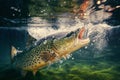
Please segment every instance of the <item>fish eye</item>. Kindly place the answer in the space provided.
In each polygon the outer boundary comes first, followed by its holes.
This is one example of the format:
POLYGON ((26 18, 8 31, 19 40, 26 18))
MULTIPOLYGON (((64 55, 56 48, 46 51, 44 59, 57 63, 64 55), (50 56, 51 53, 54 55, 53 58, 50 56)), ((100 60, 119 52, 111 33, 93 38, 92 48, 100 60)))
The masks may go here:
POLYGON ((69 33, 65 36, 68 37, 69 37, 73 35, 75 33, 73 31, 69 33))

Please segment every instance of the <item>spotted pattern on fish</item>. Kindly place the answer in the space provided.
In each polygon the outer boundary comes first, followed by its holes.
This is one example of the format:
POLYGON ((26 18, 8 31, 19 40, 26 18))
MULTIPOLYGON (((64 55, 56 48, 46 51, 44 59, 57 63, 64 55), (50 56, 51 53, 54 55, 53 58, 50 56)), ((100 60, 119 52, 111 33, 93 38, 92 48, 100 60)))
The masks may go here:
POLYGON ((29 49, 30 50, 23 51, 23 53, 19 54, 14 58, 13 62, 13 66, 18 69, 30 71, 34 71, 33 72, 38 70, 38 69, 43 67, 47 65, 47 63, 48 65, 50 61, 52 62, 56 61, 57 57, 59 59, 68 54, 69 54, 74 51, 77 50, 83 46, 84 46, 89 43, 89 39, 86 39, 82 41, 76 42, 78 38, 78 33, 80 32, 75 33, 77 32, 73 32, 69 34, 67 34, 67 36, 62 37, 58 38, 52 37, 41 40, 38 44, 29 49), (45 40, 45 44, 44 42, 45 40))

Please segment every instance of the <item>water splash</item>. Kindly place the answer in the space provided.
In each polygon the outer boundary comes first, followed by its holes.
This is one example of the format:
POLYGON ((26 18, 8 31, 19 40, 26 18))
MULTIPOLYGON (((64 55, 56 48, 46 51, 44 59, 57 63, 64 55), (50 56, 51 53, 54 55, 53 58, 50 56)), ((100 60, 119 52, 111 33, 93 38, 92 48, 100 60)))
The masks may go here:
POLYGON ((86 24, 79 19, 77 18, 74 19, 70 17, 64 18, 58 18, 56 22, 51 24, 52 23, 50 23, 46 20, 43 19, 39 17, 35 17, 28 19, 28 24, 27 26, 29 27, 24 26, 20 27, 0 27, 1 30, 1 28, 8 29, 23 30, 29 31, 27 32, 34 38, 38 40, 44 37, 54 34, 61 32, 68 32, 68 33, 84 26, 85 26, 85 27, 87 30, 88 31, 87 36, 90 37, 91 41, 91 44, 95 44, 94 45, 97 49, 102 50, 106 45, 107 47, 107 42, 105 38, 106 34, 106 31, 110 30, 111 28, 112 30, 112 26, 110 26, 105 23, 100 23, 96 24, 90 23, 86 24), (54 25, 59 26, 59 28, 57 29, 55 29, 51 26, 54 25), (33 24, 35 25, 32 25, 33 24))
MULTIPOLYGON (((28 31, 30 35, 38 40, 43 37, 53 34, 61 32, 70 32, 75 30, 84 26, 85 25, 81 22, 79 21, 81 20, 75 19, 74 20, 71 18, 58 18, 57 22, 56 23, 51 25, 51 26, 45 25, 47 26, 41 27, 28 27, 28 31), (52 28, 52 26, 53 25, 59 26, 59 28, 57 29, 52 28)), ((43 19, 43 23, 48 24, 48 22, 44 22, 44 21, 43 19)))
MULTIPOLYGON (((58 18, 58 19, 55 24, 52 24, 60 27, 57 29, 55 29, 51 27, 52 25, 51 26, 37 27, 29 27, 28 30, 29 34, 38 40, 43 37, 45 37, 52 34, 56 34, 57 33, 66 31, 69 32, 73 31, 84 26, 85 26, 85 27, 87 31, 87 37, 89 37, 91 41, 91 43, 83 49, 85 50, 80 52, 79 53, 83 54, 87 56, 87 55, 92 53, 88 52, 84 52, 89 49, 92 51, 90 52, 94 52, 94 57, 97 57, 95 56, 99 57, 103 54, 100 53, 105 49, 106 46, 107 48, 108 43, 106 39, 107 31, 109 31, 114 27, 109 25, 108 25, 104 22, 100 23, 102 22, 96 24, 92 23, 88 23, 86 24, 79 19, 77 18, 74 19, 70 18, 58 18), (91 47, 92 45, 92 49, 91 47)), ((45 23, 48 24, 48 23, 49 22, 45 23)), ((72 59, 74 59, 73 57, 72 59)))
POLYGON ((101 50, 106 46, 107 46, 106 36, 106 32, 111 29, 113 28, 105 23, 94 25, 90 23, 90 25, 89 23, 87 28, 88 30, 88 37, 92 38, 91 39, 91 42, 94 43, 96 48, 100 50, 101 50))
MULTIPOLYGON (((107 44, 105 37, 106 35, 106 31, 111 29, 112 27, 106 24, 107 23, 102 23, 96 24, 90 23, 86 24, 80 21, 80 19, 76 18, 77 19, 67 18, 58 18, 57 22, 55 24, 60 27, 57 29, 55 29, 51 27, 46 25, 47 26, 41 27, 28 27, 28 31, 30 35, 38 40, 43 37, 45 37, 49 35, 61 32, 66 32, 64 31, 69 32, 70 32, 82 27, 83 27, 84 25, 87 30, 88 31, 87 36, 91 38, 91 42, 94 43, 95 47, 100 50, 102 50, 102 48, 104 48, 107 44)), ((44 22, 44 19, 43 22, 44 23, 48 24, 48 22, 44 22)))

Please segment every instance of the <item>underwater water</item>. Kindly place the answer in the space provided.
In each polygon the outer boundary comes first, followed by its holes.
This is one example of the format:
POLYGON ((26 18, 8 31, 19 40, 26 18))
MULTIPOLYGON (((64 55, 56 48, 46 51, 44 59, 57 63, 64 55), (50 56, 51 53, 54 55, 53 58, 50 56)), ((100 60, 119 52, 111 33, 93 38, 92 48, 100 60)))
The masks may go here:
POLYGON ((14 27, 14 26, 10 28, 8 27, 0 27, 0 76, 0 80, 120 80, 120 50, 119 52, 120 46, 120 37, 119 35, 120 31, 120 27, 118 26, 115 27, 108 25, 105 23, 92 24, 92 23, 85 24, 78 19, 66 18, 58 18, 56 21, 52 20, 50 21, 54 21, 52 23, 40 18, 41 17, 35 17, 28 19, 28 24, 20 27, 14 27), (35 76, 31 73, 33 72, 28 72, 26 76, 22 76, 19 71, 12 69, 10 69, 11 59, 10 55, 11 51, 11 47, 14 46, 19 50, 23 50, 33 44, 40 39, 49 35, 54 34, 61 32, 68 31, 68 33, 77 29, 83 27, 84 25, 87 30, 87 37, 89 37, 91 41, 88 45, 74 52, 70 55, 67 57, 57 61, 56 62, 46 66, 47 67, 42 68, 37 72, 35 76), (41 25, 43 26, 38 26, 41 25))
MULTIPOLYGON (((17 1, 11 0, 1 0, 0 3, 0 8, 2 12, 0 14, 0 80, 120 80, 120 25, 120 4, 119 0, 43 0, 45 1, 39 0, 15 0, 17 1), (90 38, 90 42, 85 46, 75 51, 68 55, 65 55, 62 59, 58 59, 54 62, 49 62, 49 64, 44 67, 40 68, 34 76, 30 70, 25 76, 25 73, 13 67, 13 60, 11 54, 13 52, 12 49, 15 48, 17 49, 18 55, 23 51, 31 49, 31 46, 37 45, 37 44, 41 40, 51 35, 54 37, 53 35, 56 34, 58 35, 58 39, 61 35, 65 36, 64 32, 69 33, 73 32, 79 29, 83 28, 84 27, 85 29, 85 37, 90 38), (81 9, 82 8, 83 12, 80 12, 79 13, 79 8, 81 9), (89 5, 85 2, 89 1, 89 5), (84 10, 85 14, 83 16, 84 10), (82 13, 82 17, 81 18, 81 13, 82 13), (80 5, 84 6, 80 7, 80 5)), ((43 57, 47 58, 49 56, 43 55, 43 57)))

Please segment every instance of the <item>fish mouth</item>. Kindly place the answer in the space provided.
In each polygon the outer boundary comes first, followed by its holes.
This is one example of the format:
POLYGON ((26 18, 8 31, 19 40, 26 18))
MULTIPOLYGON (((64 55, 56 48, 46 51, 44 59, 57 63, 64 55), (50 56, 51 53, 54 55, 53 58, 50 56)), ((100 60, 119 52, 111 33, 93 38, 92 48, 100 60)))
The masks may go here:
POLYGON ((80 40, 86 39, 87 37, 87 33, 88 31, 84 28, 86 27, 82 27, 79 32, 77 38, 80 40))
POLYGON ((79 32, 77 37, 78 43, 79 41, 81 45, 85 45, 89 43, 90 41, 91 40, 87 37, 87 33, 88 31, 84 28, 86 27, 82 27, 79 32))

